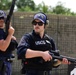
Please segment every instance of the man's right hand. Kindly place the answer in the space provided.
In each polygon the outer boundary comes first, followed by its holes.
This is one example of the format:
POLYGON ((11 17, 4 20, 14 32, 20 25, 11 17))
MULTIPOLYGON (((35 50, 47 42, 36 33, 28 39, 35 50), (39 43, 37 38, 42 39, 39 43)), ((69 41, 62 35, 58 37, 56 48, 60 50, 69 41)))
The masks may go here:
POLYGON ((45 61, 49 61, 52 60, 52 57, 49 53, 49 51, 45 51, 44 53, 43 51, 42 57, 45 61))
POLYGON ((9 35, 13 35, 15 31, 15 30, 11 25, 8 30, 9 35))

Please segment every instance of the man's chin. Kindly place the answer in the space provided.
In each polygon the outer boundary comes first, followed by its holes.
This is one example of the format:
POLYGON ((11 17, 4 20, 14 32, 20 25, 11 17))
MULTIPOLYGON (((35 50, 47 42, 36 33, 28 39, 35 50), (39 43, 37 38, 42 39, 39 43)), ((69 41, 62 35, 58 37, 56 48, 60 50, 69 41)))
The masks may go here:
POLYGON ((35 30, 35 32, 39 32, 39 30, 35 30))
POLYGON ((39 34, 39 31, 35 31, 36 34, 39 34))
POLYGON ((0 28, 5 28, 2 26, 0 26, 0 28))

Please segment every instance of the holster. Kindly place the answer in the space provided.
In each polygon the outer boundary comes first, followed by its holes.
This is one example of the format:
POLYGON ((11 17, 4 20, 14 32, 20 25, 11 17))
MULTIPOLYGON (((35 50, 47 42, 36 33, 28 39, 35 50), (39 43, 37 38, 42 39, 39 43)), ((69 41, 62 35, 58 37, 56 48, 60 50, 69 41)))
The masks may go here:
POLYGON ((25 67, 22 67, 21 72, 21 74, 25 74, 26 72, 25 67))
POLYGON ((0 73, 2 71, 3 63, 4 63, 3 60, 0 60, 0 73))
POLYGON ((11 50, 12 51, 16 49, 18 45, 17 41, 12 39, 11 40, 9 47, 8 46, 7 50, 11 50))
POLYGON ((6 67, 3 60, 0 60, 0 71, 1 75, 4 75, 6 70, 6 67))

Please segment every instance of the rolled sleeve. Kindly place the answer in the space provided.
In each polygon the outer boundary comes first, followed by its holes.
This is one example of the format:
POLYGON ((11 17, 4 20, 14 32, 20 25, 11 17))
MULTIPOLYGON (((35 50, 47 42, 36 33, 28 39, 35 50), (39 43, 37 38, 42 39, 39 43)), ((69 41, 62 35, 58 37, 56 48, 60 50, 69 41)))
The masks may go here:
POLYGON ((17 50, 18 59, 22 59, 25 58, 25 55, 28 48, 30 47, 29 42, 29 37, 25 35, 21 38, 21 39, 18 45, 17 50))

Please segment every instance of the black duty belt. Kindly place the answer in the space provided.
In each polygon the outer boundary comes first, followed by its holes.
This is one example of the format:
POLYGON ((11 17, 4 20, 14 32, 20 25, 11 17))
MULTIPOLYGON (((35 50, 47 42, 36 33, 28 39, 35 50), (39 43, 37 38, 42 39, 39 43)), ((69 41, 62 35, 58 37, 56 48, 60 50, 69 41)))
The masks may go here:
POLYGON ((12 62, 13 62, 14 58, 6 58, 5 61, 12 62))

